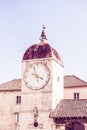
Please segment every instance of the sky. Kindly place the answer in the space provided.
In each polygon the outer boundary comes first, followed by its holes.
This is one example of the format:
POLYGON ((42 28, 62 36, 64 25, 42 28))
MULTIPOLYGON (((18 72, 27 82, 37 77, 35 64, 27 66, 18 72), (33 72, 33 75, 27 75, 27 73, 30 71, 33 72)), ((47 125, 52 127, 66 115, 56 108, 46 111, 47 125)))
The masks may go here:
POLYGON ((46 25, 46 29, 45 32, 48 40, 47 41, 51 46, 57 50, 60 55, 64 65, 64 75, 75 75, 85 81, 87 81, 87 28, 87 0, 42 0, 44 1, 38 0, 0 0, 0 84, 14 79, 18 79, 21 78, 22 62, 23 55, 27 48, 31 46, 33 44, 39 43, 39 38, 41 34, 42 29, 42 25, 46 25))

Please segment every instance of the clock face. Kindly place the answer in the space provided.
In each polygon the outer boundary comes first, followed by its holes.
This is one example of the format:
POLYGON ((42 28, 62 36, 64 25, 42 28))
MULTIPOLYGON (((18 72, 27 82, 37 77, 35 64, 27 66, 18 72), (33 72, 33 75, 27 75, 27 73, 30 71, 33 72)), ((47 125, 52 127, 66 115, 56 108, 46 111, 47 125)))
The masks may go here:
POLYGON ((48 68, 45 64, 39 62, 35 62, 37 63, 34 63, 26 67, 24 74, 24 81, 26 85, 32 89, 40 89, 46 86, 49 80, 50 76, 50 72, 48 68))

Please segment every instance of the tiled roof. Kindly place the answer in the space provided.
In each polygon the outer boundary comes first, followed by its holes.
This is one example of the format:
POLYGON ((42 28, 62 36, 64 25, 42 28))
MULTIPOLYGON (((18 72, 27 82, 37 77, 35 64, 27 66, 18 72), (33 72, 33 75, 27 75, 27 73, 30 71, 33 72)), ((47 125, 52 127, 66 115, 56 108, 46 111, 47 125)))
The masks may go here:
POLYGON ((54 111, 50 113, 50 117, 53 118, 61 118, 59 117, 63 118, 76 117, 78 118, 79 116, 80 118, 87 117, 87 99, 77 99, 79 100, 71 99, 65 99, 61 100, 59 104, 57 106, 54 111))
MULTIPOLYGON (((64 77, 64 87, 71 87, 76 86, 74 87, 79 86, 87 86, 87 82, 84 81, 73 75, 67 75, 65 76, 64 77)), ((21 79, 16 79, 9 81, 2 84, 0 84, 0 91, 5 90, 3 91, 8 90, 21 90, 21 79)))
POLYGON ((34 59, 42 58, 46 58, 55 57, 62 66, 63 66, 63 63, 60 57, 58 52, 47 43, 43 44, 45 43, 43 42, 40 44, 35 44, 29 47, 25 52, 23 58, 23 60, 34 59))
POLYGON ((12 80, 2 84, 0 84, 0 91, 11 90, 9 91, 14 90, 21 90, 21 79, 16 79, 12 80))
POLYGON ((87 82, 84 81, 74 75, 67 75, 65 76, 64 77, 64 87, 71 87, 76 86, 74 87, 79 86, 87 86, 87 82))

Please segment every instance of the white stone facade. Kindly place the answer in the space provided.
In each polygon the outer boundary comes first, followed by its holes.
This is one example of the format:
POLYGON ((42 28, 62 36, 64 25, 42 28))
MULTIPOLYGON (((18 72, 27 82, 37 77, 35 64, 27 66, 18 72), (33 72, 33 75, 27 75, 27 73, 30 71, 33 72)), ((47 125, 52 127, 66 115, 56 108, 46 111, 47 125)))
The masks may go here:
POLYGON ((21 98, 22 100, 21 105, 20 116, 20 120, 19 122, 20 126, 19 130, 27 130, 29 129, 34 130, 36 128, 39 130, 42 129, 42 130, 47 129, 52 130, 53 121, 52 120, 49 116, 50 113, 55 107, 60 100, 61 99, 63 98, 63 66, 60 65, 57 61, 52 58, 43 58, 45 59, 40 59, 25 61, 22 62, 22 93, 21 98), (50 73, 50 78, 48 84, 43 88, 39 90, 33 90, 26 86, 26 85, 23 80, 24 73, 27 66, 27 65, 31 65, 36 62, 37 62, 45 64, 49 69, 50 73), (35 117, 34 115, 34 109, 37 108, 38 114, 37 112, 35 117), (34 125, 35 120, 38 124, 38 127, 36 127, 34 125), (57 93, 60 91, 60 92, 58 95, 57 93), (59 73, 56 72, 59 71, 59 73), (25 123, 25 124, 23 123, 24 121, 25 123))
POLYGON ((16 101, 16 97, 20 95, 20 91, 1 91, 0 94, 0 130, 15 130, 16 128, 16 115, 15 114, 20 112, 20 104, 17 104, 16 101))

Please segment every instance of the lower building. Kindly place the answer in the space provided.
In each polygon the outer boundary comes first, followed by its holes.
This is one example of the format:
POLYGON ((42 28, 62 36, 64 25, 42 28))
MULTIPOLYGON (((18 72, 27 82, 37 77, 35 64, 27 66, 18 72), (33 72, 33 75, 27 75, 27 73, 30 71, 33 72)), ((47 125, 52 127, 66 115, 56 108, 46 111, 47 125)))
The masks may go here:
MULTIPOLYGON (((50 121, 53 121, 52 130, 58 129, 59 130, 77 130, 77 126, 78 128, 78 130, 82 130, 87 129, 87 93, 86 95, 87 89, 87 82, 84 81, 80 79, 74 75, 65 75, 64 78, 64 99, 62 99, 55 109, 54 111, 50 112, 49 117, 49 118, 53 119, 50 121), (80 127, 82 128, 79 128, 80 127)), ((0 125, 0 130, 18 130, 20 125, 19 122, 20 116, 21 98, 21 79, 15 79, 8 82, 4 83, 0 85, 0 120, 1 118, 0 125)), ((29 124, 29 129, 31 128, 33 124, 29 124)), ((42 128, 42 124, 40 124, 39 127, 42 128)), ((44 104, 44 99, 43 102, 44 104)))

